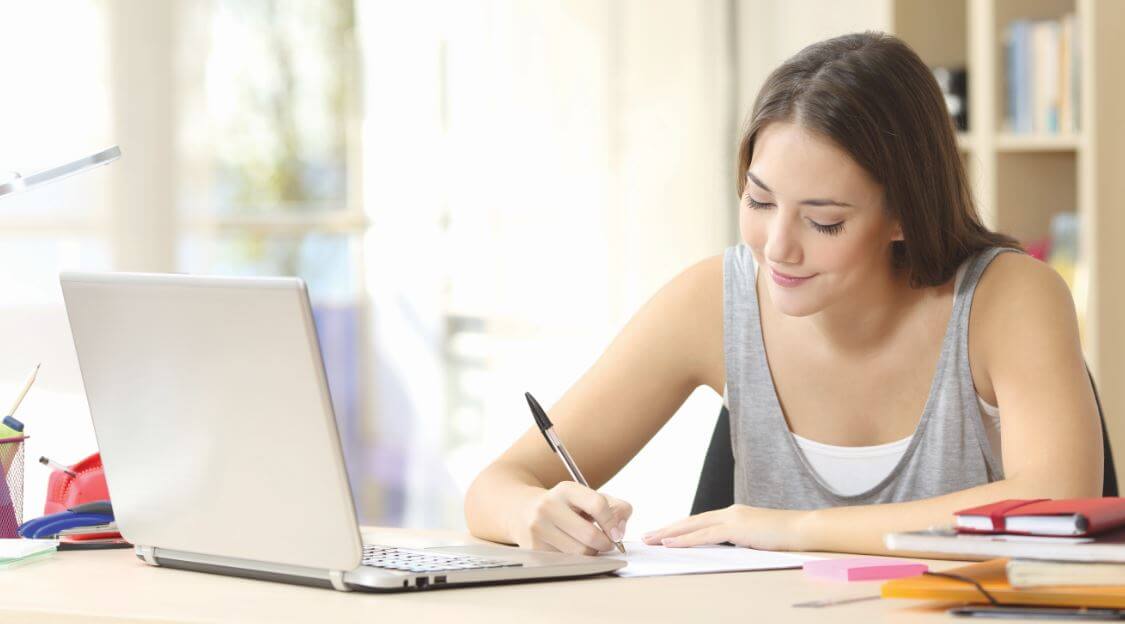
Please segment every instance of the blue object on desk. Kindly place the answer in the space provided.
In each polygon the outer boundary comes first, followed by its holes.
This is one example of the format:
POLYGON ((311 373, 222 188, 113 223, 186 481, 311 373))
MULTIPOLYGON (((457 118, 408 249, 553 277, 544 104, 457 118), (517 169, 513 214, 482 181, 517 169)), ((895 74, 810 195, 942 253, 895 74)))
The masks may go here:
POLYGON ((60 531, 73 528, 106 524, 114 520, 113 516, 98 514, 89 514, 75 513, 67 511, 38 518, 29 521, 20 526, 18 532, 23 538, 51 538, 57 536, 60 531))
POLYGON ((99 501, 76 506, 65 511, 40 517, 24 522, 18 529, 19 535, 25 538, 53 538, 61 531, 79 527, 103 525, 114 521, 114 516, 109 501, 99 501))

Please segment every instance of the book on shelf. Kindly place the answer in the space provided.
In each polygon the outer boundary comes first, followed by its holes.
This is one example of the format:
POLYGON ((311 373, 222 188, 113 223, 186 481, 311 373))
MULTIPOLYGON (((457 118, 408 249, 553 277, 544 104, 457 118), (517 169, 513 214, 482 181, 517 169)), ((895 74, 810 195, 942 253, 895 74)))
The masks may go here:
POLYGON ((1068 14, 1057 20, 1038 20, 1018 19, 1009 23, 1004 38, 1005 61, 1006 111, 1005 125, 1009 132, 1021 134, 1067 134, 1079 132, 1080 44, 1075 14, 1068 14))

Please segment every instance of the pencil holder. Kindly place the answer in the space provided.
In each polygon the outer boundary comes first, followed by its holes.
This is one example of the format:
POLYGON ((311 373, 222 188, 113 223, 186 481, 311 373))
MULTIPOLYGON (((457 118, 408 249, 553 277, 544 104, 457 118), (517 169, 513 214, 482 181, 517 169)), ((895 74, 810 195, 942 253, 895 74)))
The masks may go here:
POLYGON ((18 538, 17 529, 22 522, 24 479, 24 442, 26 436, 0 439, 0 467, 3 473, 0 477, 0 538, 18 538))

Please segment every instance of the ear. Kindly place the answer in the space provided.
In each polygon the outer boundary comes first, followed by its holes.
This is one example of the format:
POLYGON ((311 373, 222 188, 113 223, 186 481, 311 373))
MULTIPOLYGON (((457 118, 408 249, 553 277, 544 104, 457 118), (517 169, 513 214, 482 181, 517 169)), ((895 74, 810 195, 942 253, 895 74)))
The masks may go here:
POLYGON ((901 223, 895 222, 893 226, 891 231, 892 235, 892 242, 899 242, 904 240, 904 237, 902 229, 901 223))

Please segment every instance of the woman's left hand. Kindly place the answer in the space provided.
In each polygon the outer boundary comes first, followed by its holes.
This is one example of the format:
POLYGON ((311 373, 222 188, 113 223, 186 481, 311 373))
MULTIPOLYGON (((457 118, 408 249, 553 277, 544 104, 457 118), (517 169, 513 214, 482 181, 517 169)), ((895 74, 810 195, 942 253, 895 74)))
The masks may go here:
POLYGON ((645 544, 673 547, 683 547, 730 542, 736 545, 766 550, 807 550, 802 529, 810 512, 806 511, 759 508, 736 504, 729 507, 691 516, 643 536, 645 544))

